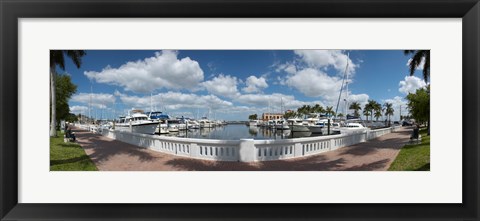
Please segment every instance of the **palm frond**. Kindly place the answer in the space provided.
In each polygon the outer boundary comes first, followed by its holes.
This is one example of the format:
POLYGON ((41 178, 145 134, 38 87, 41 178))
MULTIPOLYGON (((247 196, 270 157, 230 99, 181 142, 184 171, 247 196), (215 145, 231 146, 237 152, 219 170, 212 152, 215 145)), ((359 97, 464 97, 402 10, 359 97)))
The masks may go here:
POLYGON ((81 68, 80 67, 82 63, 82 57, 87 54, 86 53, 84 50, 66 50, 65 52, 66 54, 73 62, 77 67, 77 68, 81 68))
POLYGON ((54 69, 56 68, 54 67, 58 65, 62 70, 65 70, 65 65, 63 53, 61 50, 50 50, 50 66, 53 70, 54 69))
POLYGON ((431 51, 428 50, 424 51, 424 56, 425 62, 423 68, 423 75, 425 82, 427 82, 429 78, 430 72, 430 52, 431 51))

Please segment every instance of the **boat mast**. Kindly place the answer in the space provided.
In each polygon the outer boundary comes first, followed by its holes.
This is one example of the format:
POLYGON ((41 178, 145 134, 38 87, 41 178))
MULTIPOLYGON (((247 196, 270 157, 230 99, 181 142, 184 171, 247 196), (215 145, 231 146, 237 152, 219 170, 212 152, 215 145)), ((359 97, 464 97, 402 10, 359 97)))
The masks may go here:
POLYGON ((349 81, 348 75, 349 75, 348 71, 348 67, 349 53, 347 53, 347 62, 346 79, 346 90, 345 107, 345 120, 347 120, 348 110, 348 83, 349 85, 348 79, 349 81))
POLYGON ((152 93, 151 91, 150 102, 150 112, 153 112, 152 99, 152 93))
MULTIPOLYGON (((348 67, 349 63, 349 52, 347 55, 347 62, 346 67, 344 72, 344 76, 341 87, 336 107, 335 112, 336 114, 338 111, 339 104, 340 102, 341 94, 342 94, 347 74, 348 67)), ((347 87, 348 89, 348 86, 347 87)), ((348 97, 348 94, 347 95, 348 97)))
POLYGON ((281 103, 280 112, 283 116, 283 97, 281 97, 281 103))
POLYGON ((89 117, 91 121, 92 118, 91 112, 92 104, 92 95, 93 91, 92 86, 92 81, 90 80, 91 87, 90 90, 91 88, 89 99, 89 108, 88 113, 89 111, 89 117))
POLYGON ((113 113, 113 120, 117 119, 116 118, 116 98, 114 95, 113 108, 114 106, 113 113))

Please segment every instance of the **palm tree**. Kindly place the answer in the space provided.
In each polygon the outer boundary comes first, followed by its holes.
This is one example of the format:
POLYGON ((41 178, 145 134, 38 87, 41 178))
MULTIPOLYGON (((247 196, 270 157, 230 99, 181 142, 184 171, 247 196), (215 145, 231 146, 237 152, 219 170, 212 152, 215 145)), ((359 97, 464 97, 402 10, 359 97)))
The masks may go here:
POLYGON ((367 118, 367 122, 368 120, 368 116, 373 116, 373 111, 377 108, 377 104, 378 104, 376 101, 372 100, 368 100, 368 102, 369 103, 365 104, 364 111, 364 116, 366 112, 368 113, 367 118))
POLYGON ((297 112, 293 111, 289 111, 291 112, 287 112, 284 114, 284 118, 287 119, 296 117, 298 115, 297 112))
POLYGON ((382 108, 381 104, 375 101, 374 101, 372 105, 373 107, 373 111, 375 111, 375 113, 372 112, 372 116, 375 115, 376 119, 377 122, 379 120, 377 119, 383 115, 382 112, 383 111, 382 108))
POLYGON ((324 108, 319 104, 315 104, 312 108, 312 111, 315 113, 320 113, 320 114, 325 112, 324 108))
POLYGON ((413 76, 416 69, 421 65, 422 61, 424 61, 423 67, 423 73, 424 81, 427 82, 429 78, 430 72, 430 50, 405 50, 404 53, 406 55, 412 54, 413 55, 409 64, 410 76, 413 76))
POLYGON ((360 115, 359 110, 361 110, 362 109, 359 103, 358 102, 354 102, 350 104, 349 109, 353 109, 354 111, 354 113, 355 117, 359 117, 360 115))
POLYGON ((382 115, 383 117, 382 110, 381 108, 375 108, 375 112, 374 115, 376 119, 376 121, 378 121, 378 117, 379 119, 382 115))
POLYGON ((304 117, 309 114, 313 112, 314 111, 314 107, 312 107, 309 105, 303 105, 303 106, 297 109, 298 114, 303 117, 304 117))
POLYGON ((341 113, 340 113, 336 116, 339 118, 341 118, 345 116, 341 113))
POLYGON ((388 118, 389 126, 390 124, 390 115, 391 117, 394 113, 394 111, 392 103, 388 103, 388 102, 384 104, 385 110, 385 114, 388 118))
POLYGON ((366 104, 363 110, 363 115, 366 116, 366 121, 368 121, 368 117, 370 116, 370 111, 369 106, 368 108, 366 104))
POLYGON ((71 59, 77 68, 80 68, 82 61, 82 57, 87 53, 82 50, 50 50, 50 80, 51 112, 50 137, 54 137, 57 136, 56 125, 57 124, 56 119, 56 99, 55 95, 56 87, 55 80, 56 82, 56 67, 58 66, 60 69, 65 70, 65 55, 71 59))
POLYGON ((335 116, 335 112, 333 110, 333 106, 327 106, 326 109, 325 113, 328 115, 333 116, 335 116))

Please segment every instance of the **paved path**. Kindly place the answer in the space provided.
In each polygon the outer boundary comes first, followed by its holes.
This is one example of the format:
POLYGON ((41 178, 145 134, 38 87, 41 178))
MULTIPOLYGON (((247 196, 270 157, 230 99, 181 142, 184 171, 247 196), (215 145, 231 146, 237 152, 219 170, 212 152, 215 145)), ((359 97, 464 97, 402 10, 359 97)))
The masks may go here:
POLYGON ((255 170, 268 171, 326 171, 349 170, 358 171, 387 170, 405 143, 408 142, 411 129, 401 128, 398 132, 390 133, 373 140, 363 143, 342 148, 313 156, 287 160, 257 162, 251 163, 229 162, 223 162, 200 160, 176 156, 153 151, 104 137, 100 135, 81 130, 76 130, 76 134, 78 142, 97 166, 99 170, 108 171, 191 171, 195 170, 204 171, 251 171, 255 170))

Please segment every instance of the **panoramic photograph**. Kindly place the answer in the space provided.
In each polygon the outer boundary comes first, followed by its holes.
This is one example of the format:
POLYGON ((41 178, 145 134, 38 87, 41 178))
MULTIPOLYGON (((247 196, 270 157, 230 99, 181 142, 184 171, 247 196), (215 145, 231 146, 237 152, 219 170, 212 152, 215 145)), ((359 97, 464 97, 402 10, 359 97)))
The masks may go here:
POLYGON ((159 50, 50 50, 50 171, 430 171, 430 50, 186 50, 159 50))

